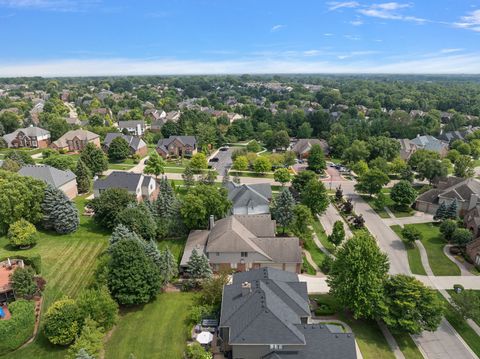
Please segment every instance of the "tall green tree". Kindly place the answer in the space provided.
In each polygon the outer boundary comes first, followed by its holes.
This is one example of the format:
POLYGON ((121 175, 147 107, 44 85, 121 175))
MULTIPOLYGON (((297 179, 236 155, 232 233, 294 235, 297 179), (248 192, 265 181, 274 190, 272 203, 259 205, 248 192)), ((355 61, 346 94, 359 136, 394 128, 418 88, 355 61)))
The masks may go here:
POLYGON ((305 205, 310 208, 312 214, 317 215, 323 214, 328 206, 329 202, 328 195, 327 191, 323 183, 315 179, 308 182, 303 191, 300 195, 301 203, 305 205))
POLYGON ((157 179, 159 175, 164 173, 164 169, 166 164, 162 157, 161 157, 156 151, 152 153, 148 159, 147 165, 145 166, 144 173, 149 174, 153 174, 157 179))
POLYGON ((283 186, 291 180, 291 175, 288 169, 286 168, 280 168, 274 171, 274 180, 282 184, 282 186, 283 186))
POLYGON ((295 202, 290 192, 287 188, 284 188, 278 195, 273 198, 271 206, 271 210, 272 216, 282 228, 282 233, 285 233, 286 228, 290 225, 294 217, 294 212, 295 202))
POLYGON ((110 250, 111 259, 108 264, 108 287, 112 296, 119 304, 124 305, 144 304, 148 302, 156 296, 161 286, 161 279, 159 270, 152 260, 147 255, 143 247, 138 241, 127 240, 118 242, 110 250))
POLYGON ((42 203, 42 210, 44 214, 44 225, 46 228, 50 228, 61 234, 66 234, 75 232, 78 228, 79 224, 79 215, 78 210, 73 202, 66 196, 64 192, 50 185, 46 186, 44 199, 42 203))
POLYGON ((100 174, 108 169, 108 161, 105 155, 102 150, 98 148, 92 143, 88 143, 85 147, 81 153, 80 158, 94 175, 100 174))
POLYGON ((90 201, 90 205, 94 211, 94 221, 106 228, 113 229, 117 224, 117 218, 121 211, 131 204, 135 204, 135 197, 126 190, 118 188, 109 188, 101 193, 99 197, 97 197, 90 201))
POLYGON ((334 222, 334 225, 332 231, 332 233, 328 236, 328 240, 336 246, 340 245, 344 240, 345 238, 345 231, 344 226, 342 221, 338 220, 334 222))
POLYGON ((90 191, 92 184, 92 175, 89 169, 82 160, 78 160, 77 163, 75 171, 76 178, 78 191, 80 193, 87 193, 90 191))
POLYGON ((384 322, 392 329, 396 332, 402 333, 419 334, 424 330, 431 331, 435 331, 439 326, 443 316, 444 308, 443 302, 439 299, 436 291, 427 287, 417 279, 408 275, 399 274, 388 278, 385 283, 385 312, 381 316, 384 322))
POLYGON ((52 344, 59 345, 68 345, 73 342, 80 331, 82 324, 82 316, 76 303, 74 300, 67 297, 65 297, 55 302, 48 308, 43 321, 43 328, 45 336, 52 344))
POLYGON ((405 209, 411 206, 414 201, 415 201, 417 194, 415 190, 411 184, 407 181, 401 180, 393 186, 390 196, 395 203, 397 207, 401 209, 405 209))
POLYGON ((308 164, 308 169, 317 173, 321 173, 325 168, 326 170, 326 164, 324 152, 319 144, 315 144, 311 147, 310 152, 307 160, 308 164))
POLYGON ((290 225, 291 229, 295 235, 301 238, 304 238, 309 235, 312 233, 311 227, 314 221, 314 219, 309 208, 307 206, 300 204, 296 204, 293 210, 293 219, 290 225))
POLYGON ((186 268, 186 272, 191 278, 196 279, 203 279, 208 278, 212 276, 212 272, 207 258, 203 253, 198 253, 197 249, 193 249, 189 260, 186 268))
POLYGON ((355 318, 373 318, 384 309, 384 283, 387 278, 389 263, 386 254, 382 253, 377 245, 375 240, 372 236, 365 232, 361 232, 356 234, 336 251, 336 258, 333 263, 327 279, 331 292, 338 301, 345 307, 351 310, 355 318))
POLYGON ((108 156, 110 160, 115 161, 121 161, 127 158, 130 154, 130 147, 128 143, 123 137, 119 136, 112 140, 108 149, 108 156))
POLYGON ((383 172, 377 169, 371 169, 362 176, 358 178, 357 184, 355 184, 355 189, 358 191, 370 194, 371 196, 380 192, 383 186, 389 182, 389 177, 383 172))
POLYGON ((473 159, 468 155, 462 155, 458 157, 454 163, 454 175, 458 177, 466 178, 473 177, 475 173, 474 169, 475 165, 473 159))

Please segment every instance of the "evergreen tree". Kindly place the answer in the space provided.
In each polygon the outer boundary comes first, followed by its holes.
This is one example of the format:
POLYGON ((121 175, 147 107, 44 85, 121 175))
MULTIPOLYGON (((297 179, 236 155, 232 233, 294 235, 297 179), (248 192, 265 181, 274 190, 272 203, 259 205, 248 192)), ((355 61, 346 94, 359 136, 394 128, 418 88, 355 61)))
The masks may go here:
POLYGON ((80 193, 86 193, 90 191, 91 186, 92 182, 91 179, 92 175, 89 169, 82 160, 78 160, 77 165, 75 171, 76 178, 78 191, 80 193))
POLYGON ((435 220, 442 220, 446 218, 447 212, 447 208, 445 204, 445 202, 442 202, 437 209, 435 214, 433 218, 435 220))
POLYGON ((77 353, 75 357, 75 359, 96 359, 93 356, 89 355, 87 351, 83 348, 81 348, 77 353))
POLYGON ((186 272, 191 278, 198 279, 202 279, 211 277, 212 273, 207 257, 203 253, 199 254, 196 249, 193 249, 189 260, 187 264, 186 272))
POLYGON ((161 270, 166 280, 167 281, 171 281, 170 280, 178 275, 178 264, 172 253, 168 247, 167 247, 162 251, 161 252, 161 261, 162 265, 161 270))
POLYGON ((447 207, 446 215, 445 213, 445 218, 450 219, 456 219, 457 217, 457 209, 458 207, 456 199, 447 207))
POLYGON ((184 181, 185 186, 189 187, 195 185, 194 172, 190 166, 187 166, 184 171, 182 175, 182 177, 184 181))
POLYGON ((335 198, 337 202, 341 202, 343 199, 343 191, 341 187, 341 185, 340 185, 336 188, 335 197, 335 198))
POLYGON ((282 230, 284 234, 287 226, 292 222, 294 215, 294 209, 295 203, 293 197, 288 189, 284 188, 281 193, 274 198, 272 202, 271 210, 273 218, 282 226, 282 230))
POLYGON ((140 242, 140 243, 144 243, 143 239, 138 235, 123 224, 118 224, 113 231, 111 238, 110 236, 109 245, 110 247, 122 240, 136 240, 140 242))
POLYGON ((90 170, 93 175, 99 174, 108 169, 108 163, 107 159, 105 155, 101 149, 96 147, 93 143, 88 143, 84 149, 81 153, 80 158, 90 170))
POLYGON ((78 211, 74 203, 66 196, 64 192, 50 185, 46 186, 44 199, 42 203, 42 209, 44 216, 44 223, 46 228, 54 229, 57 233, 64 234, 75 232, 77 230, 79 223, 79 216, 78 211))

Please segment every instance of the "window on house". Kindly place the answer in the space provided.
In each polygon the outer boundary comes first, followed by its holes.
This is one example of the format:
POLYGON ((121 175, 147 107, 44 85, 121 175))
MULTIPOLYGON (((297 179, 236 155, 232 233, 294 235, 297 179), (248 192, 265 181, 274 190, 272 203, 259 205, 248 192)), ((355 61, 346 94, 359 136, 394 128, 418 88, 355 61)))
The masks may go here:
POLYGON ((270 344, 270 350, 282 350, 283 346, 279 344, 270 344))
POLYGON ((248 257, 248 252, 241 252, 241 257, 248 257))

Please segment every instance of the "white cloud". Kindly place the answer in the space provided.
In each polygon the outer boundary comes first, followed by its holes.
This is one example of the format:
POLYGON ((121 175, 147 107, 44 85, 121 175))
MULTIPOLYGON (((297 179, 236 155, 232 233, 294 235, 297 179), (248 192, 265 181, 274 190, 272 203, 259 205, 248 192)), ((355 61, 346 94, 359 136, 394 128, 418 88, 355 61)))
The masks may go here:
POLYGON ((414 22, 421 24, 429 21, 429 20, 413 16, 406 16, 401 14, 399 10, 410 8, 412 4, 405 4, 394 2, 388 2, 390 3, 373 4, 364 8, 358 10, 358 12, 366 16, 384 19, 394 20, 398 20, 414 22))
POLYGON ((317 56, 321 54, 321 51, 317 50, 306 50, 308 51, 304 51, 303 54, 305 56, 317 56))
MULTIPOLYGON (((423 73, 434 74, 458 74, 463 73, 480 74, 480 53, 471 53, 469 54, 448 54, 434 55, 430 57, 401 60, 385 63, 381 63, 375 59, 362 57, 355 61, 355 57, 348 61, 309 60, 305 57, 301 58, 255 58, 240 60, 210 61, 192 60, 159 59, 155 60, 133 59, 105 59, 75 60, 71 59, 31 62, 0 63, 0 77, 27 76, 42 76, 46 77, 59 76, 85 76, 142 75, 209 74, 277 73, 394 73, 405 74, 412 73, 419 74, 423 73)), ((366 51, 358 51, 355 56, 360 56, 366 51)), ((352 54, 346 54, 338 56, 347 56, 352 54)))
POLYGON ((445 54, 459 52, 463 51, 463 49, 461 48, 447 48, 443 49, 439 52, 445 54))
POLYGON ((272 32, 276 32, 287 26, 279 24, 278 25, 274 25, 271 29, 270 31, 272 32))
POLYGON ((361 5, 358 2, 354 1, 348 1, 346 2, 331 2, 327 3, 329 6, 329 11, 333 11, 344 8, 355 8, 361 5))
POLYGON ((480 10, 476 10, 472 12, 471 12, 467 15, 462 17, 460 21, 455 23, 454 22, 454 26, 461 28, 468 29, 473 31, 480 32, 480 10))
POLYGON ((21 9, 36 9, 53 11, 68 12, 84 11, 86 9, 96 5, 101 1, 99 0, 0 0, 0 7, 16 8, 21 9))
POLYGON ((327 37, 331 37, 335 35, 331 33, 324 33, 323 36, 327 37))
POLYGON ((354 41, 359 41, 361 39, 360 36, 356 35, 346 34, 348 35, 344 35, 344 38, 354 41))
POLYGON ((354 21, 350 21, 350 24, 354 26, 358 26, 363 25, 364 22, 361 20, 352 20, 354 21))

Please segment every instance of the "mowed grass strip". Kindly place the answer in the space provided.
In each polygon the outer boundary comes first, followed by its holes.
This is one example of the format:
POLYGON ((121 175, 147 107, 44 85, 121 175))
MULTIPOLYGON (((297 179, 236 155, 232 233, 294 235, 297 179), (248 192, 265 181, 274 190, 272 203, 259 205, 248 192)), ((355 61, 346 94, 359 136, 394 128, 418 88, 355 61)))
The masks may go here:
MULTIPOLYGON (((29 255, 38 253, 42 259, 42 276, 47 280, 46 288, 43 296, 42 317, 53 302, 66 295, 75 298, 81 290, 89 284, 93 276, 97 258, 105 249, 107 245, 109 234, 94 224, 92 218, 81 216, 79 229, 74 233, 66 235, 59 235, 52 232, 40 231, 37 245, 30 249, 18 251, 9 246, 6 237, 0 237, 0 256, 8 256, 15 257, 15 254, 29 255)), ((20 358, 24 359, 43 358, 49 359, 64 358, 67 349, 49 344, 41 331, 33 343, 22 349, 4 356, 6 358, 20 358)), ((86 201, 84 197, 78 197, 75 202, 81 214, 86 201)))
POLYGON ((412 272, 412 274, 422 275, 426 275, 426 273, 422 263, 420 253, 418 248, 415 243, 410 243, 404 239, 401 232, 402 228, 398 225, 390 226, 394 232, 399 236, 405 244, 405 246, 407 253, 410 269, 412 272))
POLYGON ((443 249, 446 243, 442 237, 437 223, 423 223, 421 224, 412 224, 409 226, 414 226, 421 232, 423 237, 422 242, 427 252, 429 263, 434 275, 439 276, 460 276, 460 270, 456 264, 454 263, 444 254, 443 249))
POLYGON ((124 312, 106 345, 106 358, 128 358, 131 353, 138 359, 151 358, 174 359, 182 358, 191 328, 187 321, 190 308, 195 302, 195 293, 162 293, 152 302, 141 307, 128 310, 124 312))
POLYGON ((406 359, 422 359, 424 358, 414 341, 410 335, 406 333, 398 334, 400 333, 392 333, 400 349, 404 355, 406 359))

